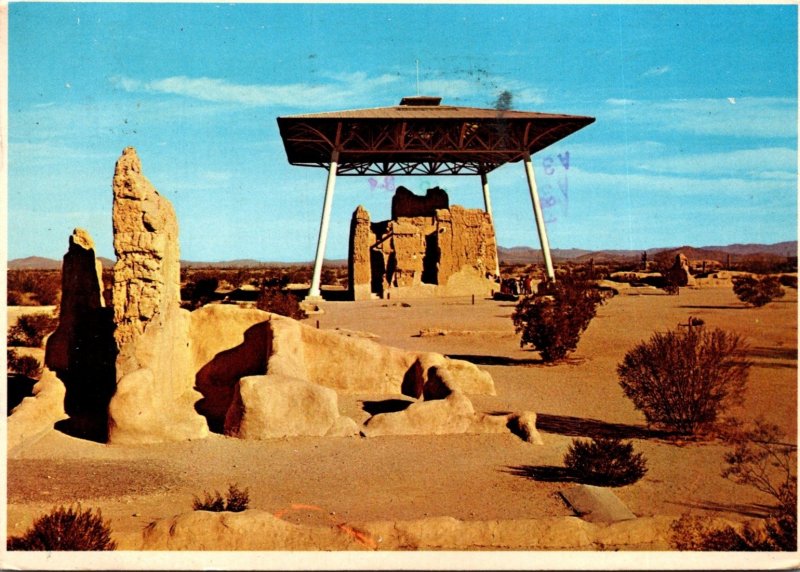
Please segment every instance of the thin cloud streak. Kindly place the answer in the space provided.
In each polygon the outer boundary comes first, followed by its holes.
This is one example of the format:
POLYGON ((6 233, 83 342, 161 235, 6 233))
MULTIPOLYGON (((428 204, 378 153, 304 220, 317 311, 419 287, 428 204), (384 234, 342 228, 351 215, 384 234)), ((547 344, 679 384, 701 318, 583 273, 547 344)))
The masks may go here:
POLYGON ((737 98, 735 106, 725 98, 703 98, 655 101, 620 99, 606 99, 607 108, 603 112, 605 121, 624 121, 636 126, 698 135, 775 138, 797 138, 797 110, 796 101, 788 98, 758 97, 737 98))
POLYGON ((303 108, 311 101, 316 105, 340 105, 344 101, 366 101, 381 88, 391 85, 399 81, 396 76, 386 74, 370 78, 363 72, 328 76, 332 82, 319 85, 300 83, 281 85, 248 85, 232 83, 223 79, 204 77, 193 78, 185 76, 175 76, 149 81, 142 81, 122 76, 116 76, 111 79, 113 85, 128 92, 145 92, 161 94, 176 95, 211 102, 236 104, 248 107, 276 107, 303 108))
POLYGON ((659 66, 650 69, 646 71, 642 74, 643 77, 647 77, 660 76, 665 74, 671 71, 670 66, 659 66))

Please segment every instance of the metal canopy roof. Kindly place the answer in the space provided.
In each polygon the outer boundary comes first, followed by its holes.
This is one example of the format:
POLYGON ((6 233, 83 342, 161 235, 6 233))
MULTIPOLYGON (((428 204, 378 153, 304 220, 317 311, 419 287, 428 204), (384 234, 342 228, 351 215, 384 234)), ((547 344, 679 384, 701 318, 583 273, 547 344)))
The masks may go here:
POLYGON ((520 161, 528 151, 531 155, 595 121, 592 117, 440 105, 441 98, 425 96, 405 97, 399 106, 287 116, 277 118, 289 164, 329 168, 334 150, 339 151, 337 175, 471 175, 489 172, 506 163, 520 161))

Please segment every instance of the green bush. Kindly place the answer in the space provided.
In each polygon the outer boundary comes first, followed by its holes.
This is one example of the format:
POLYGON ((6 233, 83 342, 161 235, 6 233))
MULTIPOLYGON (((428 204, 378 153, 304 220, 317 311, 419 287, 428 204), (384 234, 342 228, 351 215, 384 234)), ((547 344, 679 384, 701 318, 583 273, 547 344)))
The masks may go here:
POLYGON ((741 275, 733 277, 733 291, 740 300, 755 307, 759 307, 763 306, 777 298, 783 297, 786 293, 781 286, 779 279, 773 276, 764 276, 760 278, 750 275, 741 275))
POLYGON ((42 370, 42 366, 38 359, 32 356, 19 356, 15 350, 7 348, 7 368, 8 372, 16 373, 31 379, 37 379, 41 376, 42 370))
POLYGON ((574 275, 566 275, 555 282, 548 283, 541 293, 523 298, 518 303, 512 316, 516 333, 522 333, 520 346, 530 345, 539 351, 544 362, 552 362, 564 359, 568 354, 576 349, 580 337, 595 315, 597 306, 602 303, 603 298, 592 282, 574 275))
POLYGON ((617 369, 623 391, 633 402, 635 407, 644 413, 648 423, 663 426, 679 433, 690 434, 715 422, 719 414, 732 404, 741 402, 747 379, 750 363, 743 358, 744 344, 738 336, 719 329, 707 330, 702 327, 688 327, 687 329, 654 334, 649 341, 638 345, 627 353, 617 369))
POLYGON ((646 461, 642 454, 633 452, 633 447, 631 443, 623 443, 617 438, 596 438, 591 441, 573 440, 563 460, 565 467, 572 471, 580 481, 588 484, 617 487, 634 483, 643 477, 647 472, 646 461))
POLYGON ((115 542, 111 540, 109 525, 103 520, 100 510, 95 515, 91 509, 84 511, 79 504, 76 508, 68 508, 60 507, 35 520, 30 530, 20 537, 10 537, 7 541, 7 550, 34 551, 102 551, 113 550, 117 547, 115 542))
POLYGON ((279 287, 273 285, 268 287, 262 287, 256 306, 258 309, 292 318, 296 320, 301 320, 307 317, 306 313, 300 306, 297 297, 290 293, 284 291, 279 287))
POLYGON ((44 339, 48 335, 56 329, 59 320, 57 316, 43 313, 34 313, 20 316, 15 325, 9 328, 8 339, 8 346, 41 347, 44 339))
POLYGON ((247 510, 249 503, 249 493, 248 489, 240 490, 236 484, 230 484, 228 490, 227 497, 223 498, 219 491, 215 491, 213 495, 205 491, 203 500, 196 496, 193 499, 193 510, 199 510, 215 512, 241 512, 247 510))

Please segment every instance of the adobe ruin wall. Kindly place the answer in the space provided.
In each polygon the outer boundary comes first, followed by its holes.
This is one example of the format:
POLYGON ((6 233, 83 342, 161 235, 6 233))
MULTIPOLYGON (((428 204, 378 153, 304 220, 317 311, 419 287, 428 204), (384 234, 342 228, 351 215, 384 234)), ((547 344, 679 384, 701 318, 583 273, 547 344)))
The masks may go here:
POLYGON ((438 188, 429 189, 424 197, 415 195, 403 187, 398 187, 392 202, 392 220, 372 223, 369 214, 361 205, 355 210, 351 223, 349 258, 350 292, 355 300, 385 297, 407 298, 426 296, 488 295, 495 285, 493 277, 497 267, 497 248, 493 225, 489 214, 479 209, 467 209, 458 205, 450 205, 446 192, 438 188))

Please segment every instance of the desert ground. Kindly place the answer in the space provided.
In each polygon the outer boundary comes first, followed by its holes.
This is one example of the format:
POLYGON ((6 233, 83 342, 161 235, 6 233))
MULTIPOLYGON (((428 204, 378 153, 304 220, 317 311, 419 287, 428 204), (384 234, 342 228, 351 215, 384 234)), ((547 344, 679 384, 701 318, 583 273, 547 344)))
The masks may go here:
MULTIPOLYGON (((691 316, 704 319, 706 326, 735 331, 746 339, 752 364, 745 403, 728 413, 746 421, 761 416, 783 428, 790 442, 797 442, 797 291, 789 288, 785 297, 758 309, 739 302, 729 286, 682 289, 676 297, 651 288, 634 288, 606 301, 582 337, 577 349, 564 364, 544 365, 535 351, 521 348, 511 320, 514 304, 486 299, 455 298, 322 303, 323 313, 309 316, 305 322, 320 328, 350 330, 403 349, 431 351, 469 361, 492 374, 497 396, 470 396, 476 410, 486 413, 536 411, 543 445, 530 444, 511 434, 469 434, 432 436, 304 437, 249 442, 217 435, 200 440, 143 446, 107 445, 73 438, 54 429, 21 450, 10 450, 7 463, 8 535, 22 534, 36 517, 59 505, 73 503, 103 510, 120 548, 138 549, 143 527, 156 520, 192 511, 193 496, 235 483, 249 489, 252 508, 279 514, 291 523, 321 526, 343 523, 370 529, 365 523, 451 517, 463 521, 519 521, 575 516, 558 493, 575 483, 558 481, 563 455, 574 438, 611 435, 631 440, 647 460, 649 472, 637 483, 612 490, 637 517, 677 517, 686 512, 738 521, 763 516, 770 498, 754 489, 731 482, 720 475, 727 446, 717 439, 675 440, 651 429, 620 388, 615 368, 629 349, 655 332, 676 328, 691 316)), ((339 395, 340 412, 362 423, 373 409, 410 398, 399 395, 339 395)), ((648 548, 669 548, 663 538, 648 548)), ((11 307, 8 317, 12 322, 21 309, 11 307)))

